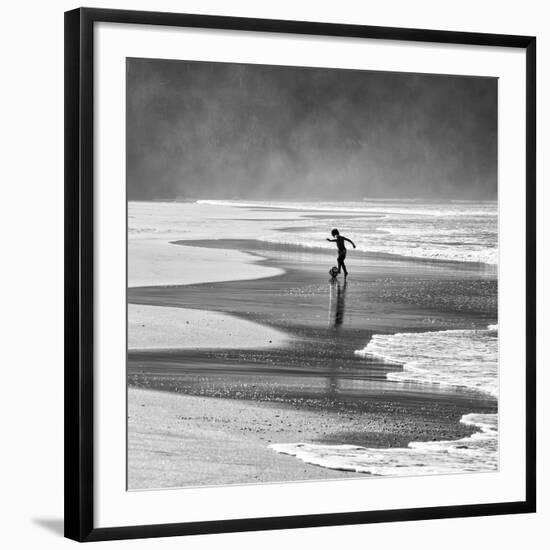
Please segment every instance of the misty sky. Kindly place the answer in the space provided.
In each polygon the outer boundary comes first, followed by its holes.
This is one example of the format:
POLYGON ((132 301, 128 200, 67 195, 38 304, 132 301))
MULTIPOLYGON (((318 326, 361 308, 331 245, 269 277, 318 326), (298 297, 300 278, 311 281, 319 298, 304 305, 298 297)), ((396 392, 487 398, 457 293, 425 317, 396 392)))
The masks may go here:
POLYGON ((449 76, 196 62, 130 59, 127 64, 127 199, 220 198, 299 200, 360 199, 364 197, 494 199, 497 191, 497 79, 449 76))

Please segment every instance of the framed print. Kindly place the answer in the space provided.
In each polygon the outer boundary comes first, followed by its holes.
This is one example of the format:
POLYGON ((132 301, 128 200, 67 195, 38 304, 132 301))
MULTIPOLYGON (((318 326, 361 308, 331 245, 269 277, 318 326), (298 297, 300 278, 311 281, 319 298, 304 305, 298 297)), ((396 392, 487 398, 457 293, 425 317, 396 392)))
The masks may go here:
POLYGON ((84 541, 535 512, 535 37, 82 8, 65 14, 65 187, 66 191, 65 460, 65 536, 84 541))

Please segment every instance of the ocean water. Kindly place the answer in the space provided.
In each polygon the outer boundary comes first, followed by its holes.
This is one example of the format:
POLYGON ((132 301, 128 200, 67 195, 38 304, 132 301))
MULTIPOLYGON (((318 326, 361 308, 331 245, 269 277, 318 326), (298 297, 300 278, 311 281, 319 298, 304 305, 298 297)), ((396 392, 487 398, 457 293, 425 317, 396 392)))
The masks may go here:
MULTIPOLYGON (((271 446, 275 451, 295 456, 305 462, 329 468, 388 476, 443 474, 490 471, 498 469, 498 414, 465 414, 460 421, 478 429, 471 436, 451 441, 411 442, 406 448, 378 449, 347 445, 285 444, 271 446)), ((386 377, 396 381, 467 388, 488 396, 498 398, 498 326, 491 325, 485 330, 456 330, 378 335, 373 336, 364 349, 355 352, 360 356, 373 357, 402 366, 402 370, 388 373, 386 377)))
POLYGON ((354 352, 360 356, 375 357, 384 361, 402 365, 404 370, 387 374, 388 379, 399 381, 469 388, 498 398, 498 331, 496 325, 491 325, 485 330, 452 330, 429 332, 401 333, 386 335, 374 335, 364 349, 354 352))
POLYGON ((294 219, 289 217, 286 224, 281 224, 257 236, 261 240, 277 243, 290 243, 308 248, 332 248, 333 244, 326 242, 327 234, 332 227, 338 227, 344 235, 349 236, 361 251, 392 254, 423 259, 471 262, 494 265, 498 264, 498 210, 496 201, 460 201, 432 202, 412 200, 384 200, 367 199, 354 202, 316 202, 216 201, 198 201, 201 205, 230 206, 244 210, 270 209, 271 214, 278 211, 295 213, 294 219))

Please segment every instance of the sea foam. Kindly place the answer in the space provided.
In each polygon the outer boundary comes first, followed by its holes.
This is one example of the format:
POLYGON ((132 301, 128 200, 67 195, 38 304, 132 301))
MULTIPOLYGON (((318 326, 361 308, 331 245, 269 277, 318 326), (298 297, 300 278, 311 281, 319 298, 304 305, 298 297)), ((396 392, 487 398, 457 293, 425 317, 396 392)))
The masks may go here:
POLYGON ((399 333, 388 335, 374 335, 364 349, 354 352, 358 355, 366 357, 375 357, 387 362, 402 365, 403 370, 387 374, 388 379, 428 384, 435 384, 468 388, 498 397, 498 341, 496 325, 489 325, 485 330, 454 330, 427 332, 399 333))
POLYGON ((412 442, 405 448, 370 448, 348 445, 322 445, 302 443, 294 444, 276 444, 269 446, 277 452, 294 456, 305 462, 327 468, 383 476, 404 476, 491 471, 498 469, 498 455, 497 450, 498 438, 497 415, 468 414, 462 417, 461 422, 481 429, 468 437, 450 441, 412 442))
MULTIPOLYGON (((323 445, 304 443, 271 445, 272 449, 280 453, 296 456, 305 462, 328 468, 385 476, 420 475, 491 471, 498 469, 498 415, 470 413, 463 416, 459 422, 477 429, 472 435, 456 440, 447 441, 411 442, 404 448, 371 448, 347 445, 323 445)), ((374 335, 365 348, 356 352, 360 356, 373 357, 402 366, 402 371, 391 372, 387 375, 389 379, 423 384, 434 384, 469 388, 491 397, 497 397, 498 393, 498 325, 489 325, 485 330, 456 330, 385 335, 374 335)))

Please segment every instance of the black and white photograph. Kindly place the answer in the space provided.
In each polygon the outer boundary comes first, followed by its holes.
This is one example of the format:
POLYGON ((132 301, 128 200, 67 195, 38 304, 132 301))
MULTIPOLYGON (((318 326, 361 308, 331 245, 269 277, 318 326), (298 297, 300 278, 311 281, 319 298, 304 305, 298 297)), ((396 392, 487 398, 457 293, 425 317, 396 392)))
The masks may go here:
POLYGON ((549 429, 549 333, 550 292, 545 291, 550 244, 549 118, 550 19, 541 0, 443 3, 430 0, 379 2, 172 0, 95 0, 89 8, 67 0, 55 3, 33 1, 5 4, 2 129, 4 134, 2 236, 2 548, 62 550, 97 541, 101 549, 210 550, 502 550, 544 547, 550 523, 549 429))
POLYGON ((389 477, 466 475, 499 471, 498 261, 498 78, 491 77, 137 58, 126 59, 127 330, 127 490, 136 490, 389 477))

